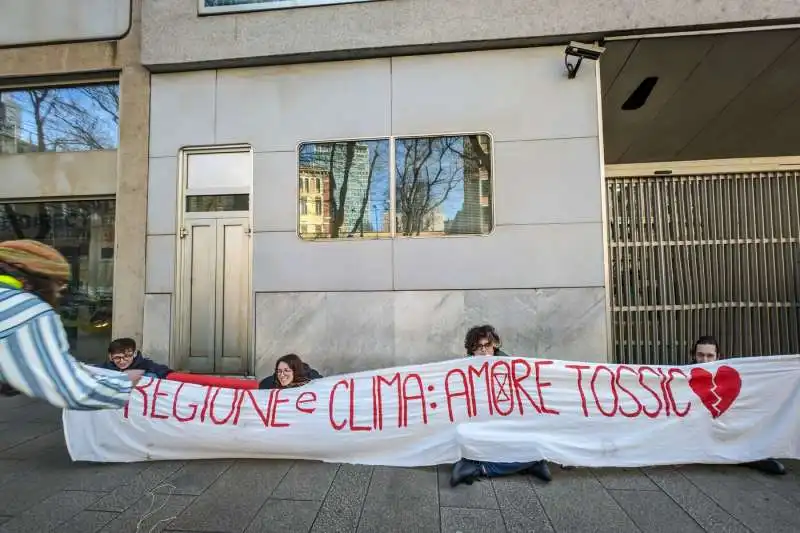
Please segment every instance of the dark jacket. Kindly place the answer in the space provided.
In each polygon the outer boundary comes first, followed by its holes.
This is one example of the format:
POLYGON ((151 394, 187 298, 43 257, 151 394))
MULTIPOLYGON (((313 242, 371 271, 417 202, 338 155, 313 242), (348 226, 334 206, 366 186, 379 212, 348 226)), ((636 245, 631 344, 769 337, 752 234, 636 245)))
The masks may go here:
MULTIPOLYGON (((150 359, 143 356, 138 350, 130 366, 124 370, 144 370, 145 372, 153 374, 163 380, 172 371, 168 366, 154 362, 150 359)), ((123 371, 119 368, 110 360, 98 366, 110 370, 123 371)))
MULTIPOLYGON (((274 373, 273 375, 269 376, 262 380, 259 384, 259 389, 272 389, 276 388, 277 379, 274 373)), ((309 380, 319 379, 323 377, 318 371, 310 367, 308 364, 304 363, 304 367, 305 375, 309 380)))
MULTIPOLYGON (((498 357, 508 357, 508 354, 499 349, 497 349, 494 354, 493 356, 498 357)), ((476 355, 472 354, 467 354, 467 357, 473 357, 476 355)))

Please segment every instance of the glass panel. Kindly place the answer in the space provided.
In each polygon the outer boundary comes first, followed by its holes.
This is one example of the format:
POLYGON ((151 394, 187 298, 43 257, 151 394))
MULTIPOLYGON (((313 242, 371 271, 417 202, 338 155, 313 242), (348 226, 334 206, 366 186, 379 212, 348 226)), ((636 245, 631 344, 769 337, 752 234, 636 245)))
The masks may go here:
POLYGON ((186 212, 210 212, 233 211, 249 211, 249 194, 239 194, 237 195, 219 195, 197 196, 190 196, 186 198, 186 212))
POLYGON ((90 201, 75 201, 28 203, 0 203, 0 241, 26 238, 35 239, 57 248, 72 265, 72 280, 62 300, 59 311, 63 321, 73 355, 84 362, 97 363, 104 361, 111 336, 115 204, 114 200, 94 200, 90 201))
POLYGON ((117 83, 66 87, 36 88, 0 91, 0 153, 7 154, 56 151, 61 152, 113 149, 118 147, 119 105, 119 88, 117 83))
POLYGON ((192 154, 188 155, 187 184, 187 189, 200 189, 234 187, 250 187, 252 180, 252 155, 248 152, 240 152, 236 153, 224 153, 192 154))
POLYGON ((390 237, 389 144, 389 140, 371 140, 323 143, 309 143, 301 145, 299 152, 299 189, 298 193, 299 209, 299 234, 302 239, 337 238, 375 238, 390 237))
POLYGON ((264 10, 326 5, 370 1, 372 0, 204 0, 200 12, 203 13, 220 13, 264 10))
POLYGON ((486 234, 491 231, 493 223, 491 213, 491 142, 487 135, 469 135, 396 139, 396 200, 397 234, 407 236, 429 236, 463 234, 486 234))

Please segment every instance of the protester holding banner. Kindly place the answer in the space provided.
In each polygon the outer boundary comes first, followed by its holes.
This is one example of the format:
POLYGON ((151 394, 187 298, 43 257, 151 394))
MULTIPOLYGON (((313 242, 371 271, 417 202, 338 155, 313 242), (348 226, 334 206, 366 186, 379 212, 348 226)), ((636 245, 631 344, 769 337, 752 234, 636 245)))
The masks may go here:
POLYGON ((146 357, 137 349, 137 345, 134 339, 130 338, 120 338, 112 341, 109 346, 108 351, 108 360, 100 366, 107 369, 119 371, 134 370, 141 370, 148 374, 163 380, 173 371, 166 365, 160 364, 146 357))
POLYGON ((0 243, 0 382, 28 396, 44 400, 57 407, 80 410, 92 410, 124 407, 133 387, 143 375, 143 371, 136 370, 108 375, 95 375, 69 354, 69 344, 60 318, 54 309, 71 276, 70 265, 58 251, 51 247, 33 240, 17 240, 0 243))
POLYGON ((310 380, 322 378, 322 375, 303 361, 298 355, 291 353, 279 358, 276 363, 273 375, 266 378, 259 384, 259 389, 293 388, 307 384, 310 380))
MULTIPOLYGON (((694 343, 691 354, 692 358, 694 364, 715 363, 719 358, 719 342, 712 336, 702 336, 694 343)), ((784 465, 775 459, 770 458, 764 460, 747 463, 744 465, 766 473, 776 475, 784 475, 786 472, 784 465)))
MULTIPOLYGON (((462 459, 455 464, 452 471, 450 483, 453 487, 461 483, 472 484, 478 477, 495 477, 520 473, 528 473, 546 482, 551 481, 551 474, 546 461, 501 463, 497 462, 475 461, 467 459, 462 459)), ((489 324, 473 327, 466 333, 464 346, 468 356, 492 356, 507 357, 507 354, 501 351, 502 341, 495 328, 489 324)))

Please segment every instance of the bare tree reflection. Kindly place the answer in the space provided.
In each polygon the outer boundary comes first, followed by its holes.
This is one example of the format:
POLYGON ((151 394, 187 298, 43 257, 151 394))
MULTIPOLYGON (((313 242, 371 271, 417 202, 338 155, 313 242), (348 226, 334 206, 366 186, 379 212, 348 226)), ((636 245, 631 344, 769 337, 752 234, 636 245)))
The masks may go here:
POLYGON ((39 88, 13 91, 2 94, 3 105, 7 108, 5 124, 1 124, 5 138, 4 147, 9 145, 9 138, 14 141, 5 151, 13 152, 78 151, 112 149, 116 147, 118 142, 119 108, 119 84, 98 84, 78 87, 39 88))
POLYGON ((461 157, 451 157, 458 153, 453 147, 463 138, 459 137, 437 137, 431 138, 398 139, 396 170, 396 205, 398 220, 398 231, 405 235, 419 235, 423 231, 431 231, 430 217, 448 198, 451 192, 463 183, 464 169, 461 157))

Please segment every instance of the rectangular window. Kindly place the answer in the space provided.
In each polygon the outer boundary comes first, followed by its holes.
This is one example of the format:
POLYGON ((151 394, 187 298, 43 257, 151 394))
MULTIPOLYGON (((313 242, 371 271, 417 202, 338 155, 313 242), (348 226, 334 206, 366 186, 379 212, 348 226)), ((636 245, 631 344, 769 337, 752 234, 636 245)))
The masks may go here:
POLYGON ((43 87, 0 91, 0 154, 11 154, 37 152, 63 152, 116 149, 118 145, 119 113, 119 83, 105 83, 77 86, 43 87))
POLYGON ((308 179, 322 181, 316 192, 299 189, 300 203, 311 201, 319 208, 310 213, 301 212, 298 223, 300 237, 306 240, 348 238, 391 238, 397 236, 480 235, 490 233, 493 227, 491 203, 491 143, 488 134, 417 137, 301 144, 299 152, 299 170, 301 182, 308 179), (313 234, 304 230, 310 223, 318 226, 313 234))
POLYGON ((339 4, 354 3, 374 0, 199 0, 199 14, 214 14, 269 10, 274 9, 281 9, 339 4))
POLYGON ((111 339, 115 203, 113 199, 97 200, 9 203, 0 203, 0 241, 16 239, 34 239, 53 246, 63 254, 72 267, 72 279, 58 309, 64 324, 72 353, 83 362, 98 363, 105 360, 107 347, 111 339))
POLYGON ((249 211, 249 195, 245 194, 234 194, 230 195, 212 195, 186 196, 186 212, 214 212, 237 211, 249 211))

